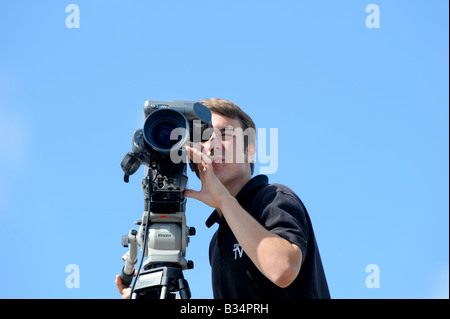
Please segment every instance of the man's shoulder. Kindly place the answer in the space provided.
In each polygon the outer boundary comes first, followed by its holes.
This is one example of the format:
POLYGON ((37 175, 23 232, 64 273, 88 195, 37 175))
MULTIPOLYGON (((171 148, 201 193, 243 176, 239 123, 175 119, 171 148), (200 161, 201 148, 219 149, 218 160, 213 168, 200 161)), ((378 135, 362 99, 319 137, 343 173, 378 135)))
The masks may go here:
POLYGON ((270 184, 266 184, 265 186, 261 188, 257 194, 257 197, 260 197, 260 199, 273 197, 277 197, 277 196, 282 198, 286 197, 291 198, 297 201, 301 202, 300 197, 296 194, 297 193, 287 186, 283 184, 277 183, 272 183, 270 184))
POLYGON ((283 184, 275 183, 270 183, 272 184, 267 184, 260 188, 253 198, 253 204, 260 209, 263 209, 269 207, 280 206, 289 210, 301 211, 302 213, 306 213, 306 209, 303 203, 295 191, 283 184))
POLYGON ((309 224, 308 219, 309 221, 308 213, 303 203, 294 191, 286 185, 277 183, 266 184, 257 194, 254 199, 253 211, 252 215, 264 225, 278 225, 277 227, 281 228, 285 227, 293 229, 297 227, 301 227, 303 233, 308 234, 309 224))

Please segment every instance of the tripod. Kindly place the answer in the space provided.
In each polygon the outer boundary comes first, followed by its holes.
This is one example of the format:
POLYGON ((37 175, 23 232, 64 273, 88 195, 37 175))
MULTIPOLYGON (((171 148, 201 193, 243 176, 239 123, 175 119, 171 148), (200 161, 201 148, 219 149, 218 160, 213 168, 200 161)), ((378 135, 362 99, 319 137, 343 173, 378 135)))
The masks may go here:
POLYGON ((188 283, 184 278, 182 271, 193 268, 193 262, 184 258, 189 237, 195 235, 195 228, 186 226, 184 199, 182 205, 178 205, 181 211, 162 214, 159 205, 152 205, 151 192, 148 193, 150 174, 143 179, 142 186, 145 197, 145 209, 142 219, 134 223, 140 226, 138 231, 134 229, 130 230, 129 234, 122 236, 122 245, 130 249, 122 258, 125 262, 121 275, 122 283, 128 287, 132 281, 137 261, 137 245, 142 246, 142 256, 135 280, 132 287, 131 299, 167 299, 174 295, 168 293, 179 291, 181 299, 189 299, 191 295, 188 283), (141 271, 144 257, 148 257, 144 265, 145 270, 141 271), (159 212, 151 212, 152 207, 159 212))

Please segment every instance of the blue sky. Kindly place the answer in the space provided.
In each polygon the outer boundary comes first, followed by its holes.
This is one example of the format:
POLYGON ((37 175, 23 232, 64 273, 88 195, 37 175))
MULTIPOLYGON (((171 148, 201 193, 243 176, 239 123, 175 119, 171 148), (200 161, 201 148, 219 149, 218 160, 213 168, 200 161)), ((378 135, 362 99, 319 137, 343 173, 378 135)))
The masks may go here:
MULTIPOLYGON (((4 277, 0 284, 0 298, 119 298, 113 279, 123 266, 121 257, 127 250, 120 245, 120 236, 127 233, 142 216, 143 204, 140 186, 144 168, 131 177, 130 183, 125 185, 119 162, 131 148, 132 132, 142 126, 142 107, 145 100, 193 100, 216 97, 232 100, 251 115, 259 128, 278 128, 278 169, 268 179, 290 186, 304 202, 313 222, 332 297, 337 298, 449 298, 449 128, 448 1, 252 1, 219 0, 167 1, 42 1, 0 1, 0 270, 4 277), (66 5, 77 4, 80 10, 80 28, 66 28, 66 5), (379 5, 380 28, 366 27, 366 7, 372 3, 379 5), (73 264, 79 267, 80 288, 66 288, 67 266, 73 264), (379 268, 379 288, 368 288, 366 266, 374 264, 379 268)), ((212 209, 194 200, 188 200, 187 224, 198 229, 186 252, 196 267, 185 272, 194 298, 212 298, 208 248, 214 230, 203 226, 212 209)), ((189 171, 189 187, 199 190, 200 182, 189 171)), ((264 165, 257 162, 256 173, 264 165)))

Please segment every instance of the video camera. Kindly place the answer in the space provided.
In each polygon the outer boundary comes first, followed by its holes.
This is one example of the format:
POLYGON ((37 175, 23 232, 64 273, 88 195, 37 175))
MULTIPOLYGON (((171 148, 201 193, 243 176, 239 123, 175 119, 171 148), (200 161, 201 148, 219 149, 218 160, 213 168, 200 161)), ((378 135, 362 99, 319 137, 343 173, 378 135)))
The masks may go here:
POLYGON ((193 262, 185 260, 186 248, 189 240, 188 236, 195 234, 195 228, 187 228, 185 215, 186 201, 184 194, 187 184, 186 166, 184 145, 190 142, 200 142, 204 131, 210 127, 211 117, 211 112, 206 106, 198 102, 180 101, 146 101, 144 105, 144 126, 133 133, 132 151, 126 154, 121 164, 124 174, 124 181, 129 182, 129 176, 135 173, 141 165, 145 165, 145 176, 142 182, 142 188, 144 195, 144 213, 142 219, 136 222, 139 226, 139 231, 131 230, 128 235, 122 236, 122 245, 126 247, 130 246, 130 250, 122 257, 125 263, 121 276, 123 282, 126 287, 132 282, 135 266, 137 262, 137 245, 142 246, 142 258, 132 290, 131 298, 166 298, 171 291, 179 291, 183 298, 190 298, 189 288, 180 271, 193 268, 193 262), (144 256, 148 258, 144 265, 144 271, 140 272, 144 256))

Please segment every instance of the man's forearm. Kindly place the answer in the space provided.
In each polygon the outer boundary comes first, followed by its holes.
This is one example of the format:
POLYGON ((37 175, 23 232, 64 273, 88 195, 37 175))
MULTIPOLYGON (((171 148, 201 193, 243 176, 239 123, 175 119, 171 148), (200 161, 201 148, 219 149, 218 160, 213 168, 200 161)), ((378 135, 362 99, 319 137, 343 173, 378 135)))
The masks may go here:
POLYGON ((264 228, 261 224, 248 213, 242 207, 234 197, 231 196, 223 201, 218 209, 220 213, 224 216, 229 226, 239 243, 258 269, 270 280, 280 287, 288 287, 297 276, 300 268, 302 257, 302 253, 299 247, 264 228))

